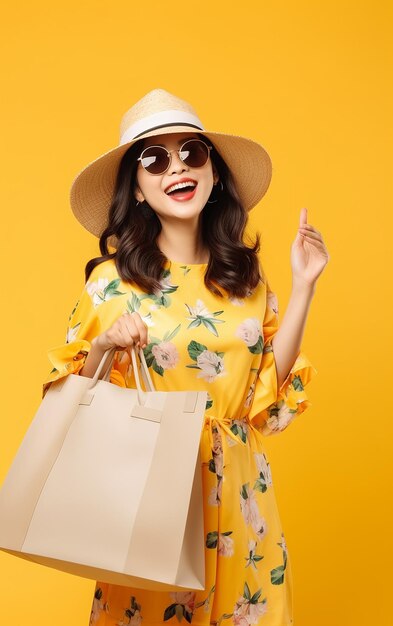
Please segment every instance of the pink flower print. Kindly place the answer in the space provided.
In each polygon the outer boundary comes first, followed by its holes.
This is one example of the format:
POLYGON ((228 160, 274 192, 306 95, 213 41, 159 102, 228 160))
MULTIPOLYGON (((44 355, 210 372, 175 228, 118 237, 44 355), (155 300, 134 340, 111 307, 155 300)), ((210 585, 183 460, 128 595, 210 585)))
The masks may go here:
POLYGON ((214 454, 213 458, 214 460, 215 472, 218 477, 222 477, 223 475, 223 453, 218 453, 220 454, 214 454))
POLYGON ((278 316, 279 310, 278 305, 278 301, 277 297, 275 293, 271 291, 267 291, 267 306, 269 306, 278 316))
POLYGON ((234 614, 233 619, 233 624, 236 626, 247 626, 250 624, 249 623, 246 617, 239 614, 234 614))
POLYGON ((249 605, 249 611, 248 616, 249 624, 257 624, 259 619, 262 615, 266 613, 267 609, 267 605, 265 601, 264 603, 260 602, 262 603, 250 604, 249 605))
POLYGON ((187 306, 189 313, 189 317, 186 319, 193 319, 197 317, 198 316, 211 317, 212 315, 206 307, 203 301, 197 298, 196 302, 196 306, 192 307, 186 304, 186 308, 187 306))
POLYGON ((259 602, 259 600, 261 593, 261 588, 252 596, 247 583, 244 584, 244 594, 239 598, 234 607, 233 620, 234 623, 244 625, 244 620, 246 620, 247 625, 251 625, 258 624, 259 619, 267 610, 267 605, 266 598, 259 602))
POLYGON ((239 436, 243 443, 246 443, 249 431, 249 427, 246 419, 242 418, 243 419, 234 419, 232 422, 230 429, 234 434, 234 435, 239 436))
POLYGON ((257 502, 255 496, 255 492, 249 488, 249 484, 247 483, 242 486, 240 494, 240 501, 241 511, 244 519, 247 524, 250 524, 259 539, 262 539, 265 535, 267 531, 267 527, 265 519, 260 516, 257 502))
POLYGON ((224 557, 231 557, 234 553, 234 542, 232 538, 228 535, 224 533, 219 533, 218 540, 218 554, 224 557))
POLYGON ((70 343, 75 340, 76 340, 81 324, 81 322, 78 322, 75 326, 71 327, 68 327, 66 333, 66 343, 70 343))
POLYGON ((264 557, 261 555, 256 554, 257 544, 257 542, 251 539, 248 543, 248 555, 246 558, 247 563, 245 567, 249 567, 251 565, 256 571, 257 567, 257 563, 263 559, 264 557))
POLYGON ((273 405, 273 410, 271 410, 268 418, 265 423, 265 428, 272 432, 280 432, 284 430, 293 420, 296 416, 297 412, 292 409, 286 404, 284 399, 273 405))
POLYGON ((255 553, 256 548, 257 546, 257 542, 254 540, 249 540, 248 545, 248 549, 250 553, 255 553))
POLYGON ((254 459, 255 457, 258 473, 263 475, 264 481, 266 486, 270 486, 272 483, 272 479, 270 465, 267 460, 265 454, 260 454, 254 453, 254 459))
POLYGON ((116 623, 116 626, 141 626, 142 618, 140 613, 141 609, 141 605, 136 601, 136 596, 131 596, 129 608, 124 609, 124 617, 116 623))
POLYGON ((88 293, 92 300, 94 307, 98 306, 98 305, 104 301, 105 297, 105 289, 109 283, 108 279, 103 277, 98 279, 98 280, 94 282, 88 281, 86 285, 86 289, 88 293))
POLYGON ((202 378, 208 382, 212 382, 217 378, 215 377, 221 376, 225 373, 223 359, 219 355, 214 352, 205 349, 202 353, 197 356, 197 365, 201 370, 196 377, 202 378))
POLYGON ((240 324, 236 330, 236 336, 244 341, 248 347, 254 346, 258 341, 261 334, 261 324, 259 318, 247 318, 240 324))
POLYGON ((104 604, 102 601, 102 595, 103 595, 101 587, 97 587, 95 591, 94 597, 92 603, 90 618, 89 622, 89 626, 93 626, 98 620, 102 611, 105 610, 108 614, 109 608, 107 603, 104 604))
POLYGON ((142 618, 139 611, 137 611, 134 616, 131 617, 129 624, 132 626, 141 626, 142 618))
POLYGON ((212 488, 208 498, 208 504, 212 506, 218 506, 221 504, 222 494, 222 485, 223 479, 220 475, 217 479, 217 486, 216 486, 212 488))
POLYGON ((93 303, 94 307, 96 307, 104 301, 106 301, 120 295, 124 295, 125 292, 121 292, 117 289, 121 281, 120 278, 109 281, 108 278, 101 277, 96 281, 88 281, 86 284, 86 288, 87 292, 91 298, 93 303))
POLYGON ((223 473, 223 453, 221 433, 219 432, 217 428, 212 428, 212 438, 213 442, 212 447, 212 452, 214 464, 214 471, 217 477, 222 477, 223 473))
POLYGON ((90 618, 90 626, 91 626, 97 622, 99 618, 100 614, 103 609, 103 604, 100 599, 94 597, 92 605, 91 613, 90 618))
POLYGON ((217 428, 213 428, 212 430, 212 434, 213 446, 212 451, 216 454, 220 454, 223 452, 222 441, 221 433, 219 432, 217 428))
POLYGON ((176 347, 173 343, 169 342, 161 342, 161 343, 153 345, 152 349, 152 353, 155 358, 158 365, 164 369, 171 369, 175 368, 179 360, 179 355, 176 347))
POLYGON ((175 604, 183 605, 187 613, 191 613, 192 615, 195 605, 195 599, 196 595, 195 592, 170 592, 170 596, 173 600, 175 604))
POLYGON ((256 513, 255 515, 251 521, 251 525, 257 536, 259 540, 263 539, 265 536, 267 532, 267 525, 265 519, 259 516, 259 512, 258 515, 256 513))

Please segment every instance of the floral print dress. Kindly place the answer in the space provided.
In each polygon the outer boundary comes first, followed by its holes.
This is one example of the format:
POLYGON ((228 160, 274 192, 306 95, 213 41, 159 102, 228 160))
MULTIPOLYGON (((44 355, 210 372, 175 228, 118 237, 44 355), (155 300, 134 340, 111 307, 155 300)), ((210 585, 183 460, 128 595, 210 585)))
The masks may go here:
MULTIPOLYGON (((43 385, 43 396, 53 381, 82 368, 94 337, 108 329, 124 311, 137 311, 148 326, 149 341, 144 353, 156 390, 208 390, 205 421, 201 436, 201 451, 205 544, 206 582, 204 591, 175 591, 155 592, 97 581, 86 626, 145 626, 182 624, 225 626, 288 626, 293 624, 293 609, 291 564, 276 502, 270 466, 262 437, 282 432, 310 403, 303 388, 317 371, 301 351, 286 379, 278 390, 275 363, 271 341, 278 328, 278 303, 264 276, 255 290, 243 299, 216 296, 204 286, 205 264, 185 264, 167 260, 160 293, 145 293, 137 285, 123 282, 118 275, 114 260, 110 259, 95 267, 69 317, 65 343, 50 350, 48 356, 53 368, 43 385)), ((115 355, 110 382, 126 387, 135 387, 129 350, 118 350, 115 355)))

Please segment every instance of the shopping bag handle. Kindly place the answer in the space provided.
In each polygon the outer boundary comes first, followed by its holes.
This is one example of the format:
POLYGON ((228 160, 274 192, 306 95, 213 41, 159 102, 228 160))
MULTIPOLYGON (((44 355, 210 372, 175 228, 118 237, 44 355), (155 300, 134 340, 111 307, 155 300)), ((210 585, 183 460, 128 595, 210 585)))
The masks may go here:
MULTIPOLYGON (((139 354, 141 366, 141 372, 144 383, 145 389, 148 391, 155 391, 154 385, 150 375, 149 369, 146 362, 143 350, 139 350, 139 354)), ((113 363, 113 359, 110 360, 105 373, 102 377, 102 379, 108 382, 110 381, 110 375, 113 363)), ((133 369, 135 369, 135 366, 133 362, 133 369)), ((132 353, 131 356, 132 359, 132 353)))
MULTIPOLYGON (((105 351, 90 384, 88 385, 88 389, 92 389, 96 385, 107 358, 110 357, 108 366, 105 373, 104 380, 112 368, 114 355, 118 348, 114 346, 105 351)), ((135 380, 138 393, 138 398, 142 405, 143 392, 140 381, 139 370, 137 363, 135 346, 132 345, 130 350, 135 380)), ((140 359, 143 377, 148 391, 153 391, 155 390, 153 382, 151 378, 145 358, 143 350, 139 347, 139 357, 140 359)))

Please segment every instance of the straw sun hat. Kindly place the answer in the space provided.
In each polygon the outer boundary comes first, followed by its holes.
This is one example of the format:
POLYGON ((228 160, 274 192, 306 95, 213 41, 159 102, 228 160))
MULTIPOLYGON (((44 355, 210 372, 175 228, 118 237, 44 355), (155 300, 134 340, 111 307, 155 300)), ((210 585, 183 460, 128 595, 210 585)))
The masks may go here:
POLYGON ((270 183, 272 172, 272 165, 269 155, 261 145, 248 138, 206 130, 192 106, 185 101, 162 89, 154 89, 133 105, 123 116, 120 126, 120 140, 119 145, 98 157, 77 174, 72 183, 70 193, 71 208, 78 221, 91 233, 99 237, 107 224, 107 217, 114 189, 119 164, 126 151, 138 140, 155 135, 182 132, 198 132, 210 139, 232 173, 238 193, 246 210, 252 209, 261 199, 266 192, 270 183))

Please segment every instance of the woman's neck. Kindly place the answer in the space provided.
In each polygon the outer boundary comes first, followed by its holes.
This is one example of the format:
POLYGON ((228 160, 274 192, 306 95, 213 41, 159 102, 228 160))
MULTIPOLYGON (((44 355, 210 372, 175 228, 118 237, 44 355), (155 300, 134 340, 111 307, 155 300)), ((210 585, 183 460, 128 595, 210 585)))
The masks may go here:
POLYGON ((200 237, 198 237, 196 231, 193 231, 188 225, 184 224, 179 225, 178 223, 175 225, 162 225, 162 229, 157 238, 157 244, 162 253, 169 259, 176 262, 182 262, 186 264, 197 264, 208 263, 209 259, 209 252, 203 244, 200 237))

